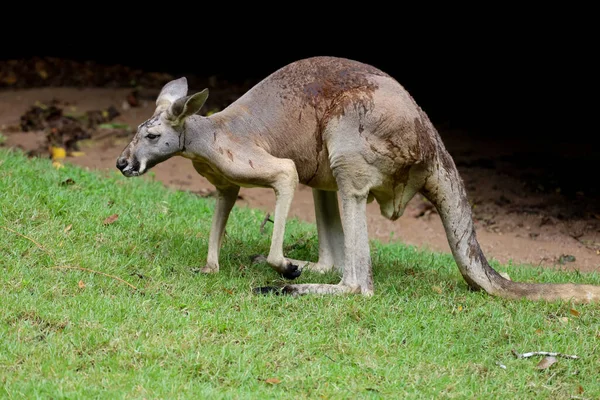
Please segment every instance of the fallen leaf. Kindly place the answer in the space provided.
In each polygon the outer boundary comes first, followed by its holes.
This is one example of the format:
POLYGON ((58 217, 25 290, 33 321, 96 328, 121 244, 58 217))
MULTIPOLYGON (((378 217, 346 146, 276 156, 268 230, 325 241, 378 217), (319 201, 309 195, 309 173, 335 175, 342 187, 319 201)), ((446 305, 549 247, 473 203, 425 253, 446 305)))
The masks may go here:
POLYGON ((275 378, 269 378, 265 380, 266 383, 274 385, 274 384, 278 384, 282 382, 279 379, 275 378))
POLYGON ((80 289, 84 289, 86 287, 85 283, 81 280, 78 282, 78 286, 80 289))
POLYGON ((85 155, 85 153, 81 151, 72 151, 68 154, 72 157, 80 157, 85 155))
POLYGON ((72 224, 69 224, 68 226, 64 228, 64 232, 66 233, 70 231, 72 228, 72 224))
POLYGON ((579 317, 580 316, 580 312, 574 309, 570 309, 571 316, 572 315, 576 317, 579 317))
POLYGON ((563 323, 567 323, 569 322, 569 318, 567 317, 562 317, 558 319, 563 323))
POLYGON ((459 312, 463 310, 463 308, 460 304, 457 309, 459 312))
POLYGON ((555 363, 557 362, 557 359, 555 357, 549 356, 548 357, 544 357, 537 365, 536 368, 541 369, 546 369, 550 367, 555 363))
POLYGON ((440 294, 442 294, 443 290, 441 287, 437 286, 432 286, 432 290, 437 293, 440 294))
POLYGON ((59 169, 64 168, 64 165, 59 161, 53 161, 52 164, 53 167, 58 170, 59 169))
POLYGON ((103 222, 104 225, 106 225, 114 223, 118 218, 118 214, 114 214, 106 218, 103 222))
POLYGON ((52 160, 61 160, 65 158, 66 156, 66 150, 64 149, 65 148, 52 146, 51 148, 51 152, 52 160))

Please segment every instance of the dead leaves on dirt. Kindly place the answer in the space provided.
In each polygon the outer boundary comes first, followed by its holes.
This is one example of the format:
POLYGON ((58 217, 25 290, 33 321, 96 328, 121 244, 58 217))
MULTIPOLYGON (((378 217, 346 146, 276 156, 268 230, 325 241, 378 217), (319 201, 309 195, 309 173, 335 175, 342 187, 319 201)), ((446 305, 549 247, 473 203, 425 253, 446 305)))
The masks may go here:
POLYGON ((78 151, 77 141, 88 139, 92 137, 91 131, 96 130, 98 126, 109 122, 120 115, 116 108, 112 106, 104 110, 93 110, 82 113, 78 115, 72 114, 66 115, 58 100, 55 99, 48 104, 37 102, 28 109, 20 118, 20 128, 22 132, 37 131, 43 131, 46 135, 47 143, 52 159, 58 163, 66 157, 67 152, 78 151))
POLYGON ((83 87, 88 86, 119 87, 129 87, 134 84, 149 87, 156 86, 161 87, 173 78, 170 74, 158 73, 147 73, 140 70, 120 65, 105 66, 91 61, 82 62, 49 57, 36 57, 31 59, 0 61, 0 87, 19 88, 25 88, 49 86, 55 87, 60 86, 83 87))
MULTIPOLYGON (((122 123, 115 127, 109 124, 112 120, 120 115, 114 105, 104 110, 93 110, 78 114, 66 113, 63 108, 70 104, 63 104, 55 99, 48 104, 37 102, 28 109, 20 118, 19 126, 14 128, 14 132, 34 132, 39 131, 44 133, 46 138, 46 144, 29 152, 30 157, 49 153, 54 168, 59 169, 63 167, 64 159, 68 156, 78 156, 83 155, 78 146, 79 141, 92 138, 92 133, 98 129, 107 128, 130 133, 130 128, 122 123)), ((71 105, 71 110, 77 109, 71 105)))
POLYGON ((576 260, 575 256, 571 255, 563 254, 558 259, 558 263, 561 265, 563 265, 568 262, 575 262, 576 260))

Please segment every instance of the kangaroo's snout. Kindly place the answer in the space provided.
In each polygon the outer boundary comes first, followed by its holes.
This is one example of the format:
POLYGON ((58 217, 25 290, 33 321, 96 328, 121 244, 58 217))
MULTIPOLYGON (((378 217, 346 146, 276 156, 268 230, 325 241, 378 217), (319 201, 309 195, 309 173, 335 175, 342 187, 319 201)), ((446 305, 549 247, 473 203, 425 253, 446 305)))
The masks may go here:
POLYGON ((116 167, 121 171, 122 171, 127 167, 128 163, 127 159, 124 157, 119 157, 116 162, 116 167))
POLYGON ((123 175, 127 177, 138 176, 144 173, 146 168, 141 165, 139 161, 135 158, 131 161, 126 157, 121 156, 117 159, 116 166, 120 170, 123 175))

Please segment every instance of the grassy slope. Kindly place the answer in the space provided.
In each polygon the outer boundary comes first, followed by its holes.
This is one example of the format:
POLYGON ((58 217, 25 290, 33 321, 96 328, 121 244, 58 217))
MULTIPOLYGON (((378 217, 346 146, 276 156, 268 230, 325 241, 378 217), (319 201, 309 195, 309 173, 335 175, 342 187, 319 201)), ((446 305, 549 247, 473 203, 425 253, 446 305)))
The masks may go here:
MULTIPOLYGON (((598 398, 600 394, 600 309, 597 304, 573 307, 566 303, 536 303, 496 299, 484 294, 468 292, 450 255, 425 252, 406 246, 372 244, 376 294, 373 298, 354 296, 296 298, 252 295, 251 287, 281 283, 268 266, 248 266, 249 255, 268 251, 269 235, 258 233, 263 212, 237 207, 232 213, 222 254, 220 274, 205 276, 194 272, 205 260, 213 200, 168 190, 147 179, 126 179, 115 174, 105 177, 69 166, 56 172, 48 160, 32 159, 0 150, 0 225, 32 238, 45 249, 5 229, 0 229, 0 397, 107 398, 381 398, 397 397, 500 398, 598 398), (534 368, 540 358, 515 360, 510 351, 555 351, 582 356, 579 360, 561 359, 547 371, 534 368), (66 265, 87 268, 117 276, 140 288, 137 292, 114 278, 77 270, 52 268, 66 265), (103 220, 114 213, 120 217, 113 223, 105 226, 103 220)), ((290 220, 285 241, 289 257, 315 259, 318 241, 313 226, 290 220)), ((541 282, 584 282, 600 284, 600 277, 493 264, 498 269, 508 271, 513 279, 541 282)), ((299 282, 337 282, 338 276, 304 273, 299 282)))

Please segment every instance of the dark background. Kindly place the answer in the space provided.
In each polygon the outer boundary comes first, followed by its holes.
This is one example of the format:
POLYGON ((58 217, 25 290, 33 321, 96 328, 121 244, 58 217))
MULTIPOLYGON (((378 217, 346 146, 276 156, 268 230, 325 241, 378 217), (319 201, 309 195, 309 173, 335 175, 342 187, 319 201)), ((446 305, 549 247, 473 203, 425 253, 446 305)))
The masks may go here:
POLYGON ((566 140, 586 153, 600 145, 597 123, 597 34, 591 10, 551 8, 525 10, 524 7, 481 10, 471 8, 449 12, 434 8, 420 12, 380 7, 374 12, 365 6, 352 16, 338 16, 334 19, 308 10, 299 10, 290 3, 290 11, 272 16, 238 13, 234 16, 227 14, 235 5, 206 5, 205 13, 188 20, 186 7, 175 17, 172 10, 164 4, 148 10, 142 15, 98 5, 76 15, 54 9, 40 10, 33 16, 23 9, 5 15, 14 17, 11 22, 28 19, 27 24, 3 27, 5 42, 0 52, 0 59, 52 56, 110 64, 123 64, 150 71, 167 72, 177 76, 186 74, 213 75, 232 80, 258 80, 284 65, 297 59, 317 55, 329 55, 351 58, 371 64, 387 72, 404 85, 436 124, 463 129, 473 135, 484 135, 498 141, 516 137, 544 149, 566 140), (427 13, 439 10, 434 19, 427 13))

